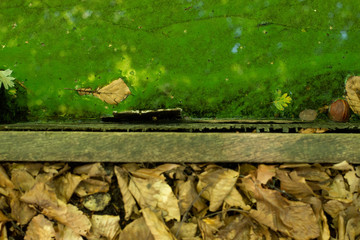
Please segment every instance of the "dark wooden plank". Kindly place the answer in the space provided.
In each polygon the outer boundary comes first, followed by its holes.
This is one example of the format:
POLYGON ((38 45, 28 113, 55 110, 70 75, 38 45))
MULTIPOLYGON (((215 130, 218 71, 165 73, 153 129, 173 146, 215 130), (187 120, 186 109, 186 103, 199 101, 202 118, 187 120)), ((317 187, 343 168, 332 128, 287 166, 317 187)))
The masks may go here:
POLYGON ((239 162, 262 163, 293 163, 308 162, 335 163, 345 160, 351 163, 360 163, 360 134, 294 134, 272 133, 206 133, 148 132, 68 132, 0 131, 0 161, 37 161, 94 162, 239 162))

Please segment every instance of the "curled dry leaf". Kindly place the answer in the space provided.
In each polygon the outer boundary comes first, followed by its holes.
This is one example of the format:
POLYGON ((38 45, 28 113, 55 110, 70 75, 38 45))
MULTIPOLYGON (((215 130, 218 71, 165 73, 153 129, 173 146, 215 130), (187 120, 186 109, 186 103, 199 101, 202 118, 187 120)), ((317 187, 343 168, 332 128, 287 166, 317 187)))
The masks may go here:
POLYGON ((229 195, 223 200, 231 207, 239 207, 243 209, 244 210, 250 210, 251 208, 251 206, 247 204, 242 196, 236 188, 235 187, 230 191, 229 195))
POLYGON ((176 239, 169 229, 164 223, 161 219, 159 219, 157 215, 149 208, 145 208, 141 210, 143 216, 145 220, 145 222, 149 229, 155 240, 176 240, 176 239))
POLYGON ((11 189, 15 187, 13 183, 11 181, 6 172, 4 168, 0 165, 0 187, 9 188, 11 189))
POLYGON ((90 177, 105 177, 107 174, 106 170, 104 168, 101 163, 95 163, 91 164, 88 164, 76 167, 75 169, 74 167, 73 173, 76 174, 82 175, 83 174, 87 175, 90 177))
POLYGON ((163 164, 153 169, 144 168, 140 168, 135 171, 131 171, 132 175, 136 177, 143 178, 158 178, 164 180, 165 180, 165 178, 162 174, 165 172, 167 172, 175 169, 181 166, 177 164, 163 164))
POLYGON ((33 187, 35 183, 35 179, 34 178, 30 173, 23 169, 13 169, 11 172, 11 180, 13 184, 14 184, 16 189, 21 190, 19 191, 24 192, 29 190, 33 187))
POLYGON ((150 230, 146 224, 145 221, 144 217, 141 217, 136 219, 125 227, 122 232, 121 232, 119 237, 118 240, 139 239, 154 240, 154 238, 151 233, 150 230))
POLYGON ((115 239, 115 235, 116 236, 121 232, 119 223, 120 219, 120 217, 118 216, 102 215, 92 215, 91 220, 92 225, 91 232, 87 237, 88 240, 92 239, 97 240, 97 239, 101 239, 101 237, 105 237, 105 238, 110 240, 115 239))
POLYGON ((53 186, 56 192, 57 198, 64 202, 68 202, 70 199, 75 190, 81 181, 87 178, 87 175, 79 176, 69 172, 64 175, 59 177, 54 181, 53 186))
POLYGON ((354 170, 354 167, 346 161, 342 161, 342 162, 335 164, 331 167, 332 169, 336 170, 345 171, 350 170, 354 170))
POLYGON ((20 196, 21 196, 20 192, 14 190, 10 192, 10 200, 11 216, 12 218, 22 225, 26 224, 36 215, 36 211, 28 206, 28 204, 27 204, 22 201, 20 201, 20 196))
POLYGON ((350 191, 348 191, 343 177, 343 176, 339 174, 335 176, 332 183, 328 186, 324 187, 324 190, 326 190, 328 194, 328 196, 324 196, 328 199, 336 199, 345 203, 350 203, 352 200, 352 195, 350 191))
POLYGON ((32 219, 27 228, 26 234, 24 239, 27 240, 53 240, 55 237, 55 229, 54 231, 53 223, 44 217, 43 215, 39 214, 32 219))
POLYGON ((161 210, 162 214, 166 221, 173 219, 180 221, 180 211, 177 199, 173 193, 171 188, 166 182, 159 179, 154 178, 148 179, 144 179, 132 177, 130 181, 129 188, 130 191, 142 209, 149 207, 152 209, 156 209, 161 210))
POLYGON ((220 168, 213 171, 203 173, 199 175, 199 181, 197 187, 197 191, 200 192, 203 190, 201 196, 210 201, 209 211, 216 211, 222 204, 225 198, 229 195, 237 180, 239 176, 239 173, 233 170, 220 168))
POLYGON ((275 170, 275 166, 273 165, 268 165, 260 164, 258 167, 256 176, 257 174, 257 179, 260 183, 265 184, 276 175, 275 170))
POLYGON ((115 165, 114 170, 115 174, 117 178, 119 188, 121 192, 125 210, 125 220, 129 220, 130 217, 136 207, 136 203, 134 198, 128 188, 129 180, 128 172, 123 169, 123 168, 116 166, 115 165))

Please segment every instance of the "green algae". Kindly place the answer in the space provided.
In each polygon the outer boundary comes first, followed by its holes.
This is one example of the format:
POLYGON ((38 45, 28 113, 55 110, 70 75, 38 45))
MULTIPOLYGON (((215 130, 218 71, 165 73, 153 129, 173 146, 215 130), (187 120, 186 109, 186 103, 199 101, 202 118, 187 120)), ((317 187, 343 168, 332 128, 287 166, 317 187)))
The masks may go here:
POLYGON ((318 108, 344 95, 344 78, 350 74, 359 74, 360 65, 359 48, 360 5, 350 0, 339 1, 279 0, 213 1, 190 0, 158 1, 79 1, 67 0, 23 1, 0 1, 0 69, 13 69, 13 75, 27 87, 27 104, 31 119, 68 118, 90 118, 110 114, 114 111, 182 107, 186 115, 198 117, 272 118, 276 116, 288 118, 296 117, 300 111, 306 108, 318 108), (132 95, 117 106, 111 106, 91 96, 80 96, 74 91, 64 90, 70 88, 103 86, 121 76, 132 90, 132 95), (290 94, 292 101, 284 111, 278 111, 272 103, 277 90, 290 94))

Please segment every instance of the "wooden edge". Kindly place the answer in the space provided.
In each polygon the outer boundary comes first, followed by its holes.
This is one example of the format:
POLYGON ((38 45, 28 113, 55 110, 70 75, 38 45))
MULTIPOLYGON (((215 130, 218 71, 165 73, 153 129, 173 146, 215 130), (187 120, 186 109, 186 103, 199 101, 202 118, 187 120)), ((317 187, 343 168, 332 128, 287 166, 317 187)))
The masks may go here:
POLYGON ((351 163, 360 163, 360 134, 294 134, 272 133, 188 133, 168 132, 162 133, 154 132, 33 132, 5 131, 0 133, 0 161, 43 161, 52 162, 56 161, 69 162, 172 162, 176 163, 183 162, 238 162, 261 163, 337 163, 345 160, 351 163))

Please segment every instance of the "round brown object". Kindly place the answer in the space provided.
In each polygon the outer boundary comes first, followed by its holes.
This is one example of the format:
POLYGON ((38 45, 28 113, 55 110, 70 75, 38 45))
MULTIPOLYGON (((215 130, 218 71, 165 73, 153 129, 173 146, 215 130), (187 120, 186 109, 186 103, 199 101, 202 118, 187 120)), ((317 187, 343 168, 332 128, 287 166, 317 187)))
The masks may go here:
POLYGON ((342 99, 339 99, 332 103, 329 110, 329 116, 331 120, 339 122, 346 122, 349 120, 350 116, 350 109, 349 105, 347 101, 342 99))

